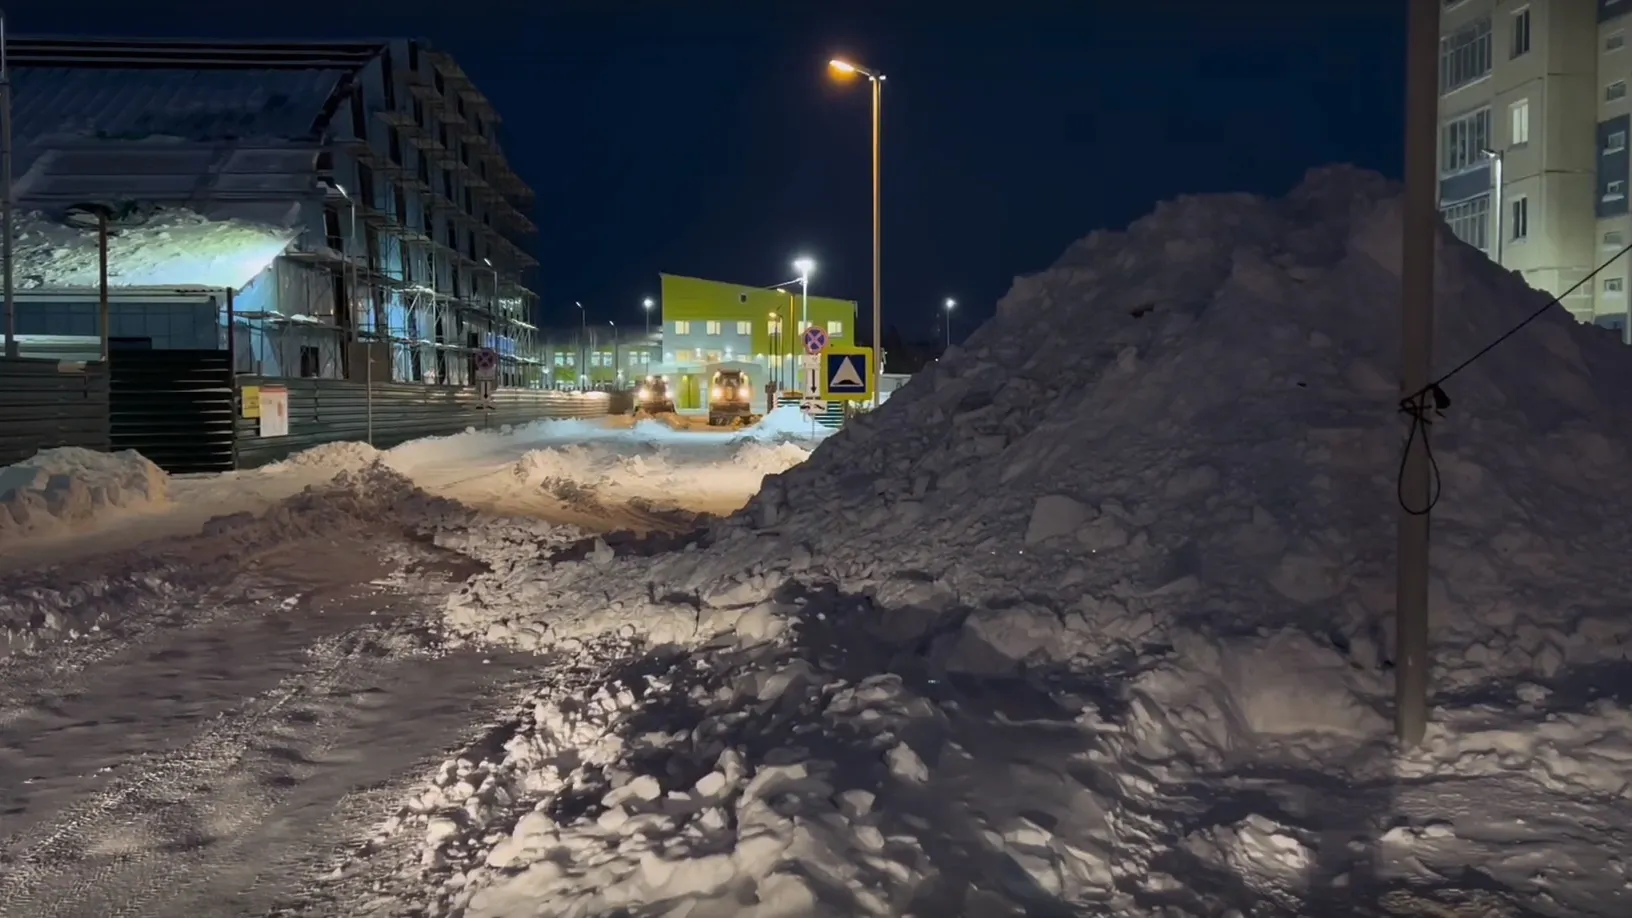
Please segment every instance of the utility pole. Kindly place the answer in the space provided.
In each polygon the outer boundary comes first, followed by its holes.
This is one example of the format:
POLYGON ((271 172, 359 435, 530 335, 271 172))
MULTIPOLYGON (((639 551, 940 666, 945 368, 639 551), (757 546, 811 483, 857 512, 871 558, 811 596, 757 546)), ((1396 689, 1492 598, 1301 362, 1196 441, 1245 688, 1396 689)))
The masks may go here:
POLYGON ((12 96, 7 49, 8 40, 5 14, 0 10, 0 258, 3 262, 3 303, 5 323, 4 336, 4 353, 7 358, 19 357, 14 284, 14 209, 12 129, 12 96))
MULTIPOLYGON (((1439 0, 1411 0, 1408 30, 1405 147, 1405 195, 1402 216, 1401 315, 1402 397, 1415 399, 1431 383, 1433 345, 1435 250, 1438 232, 1436 139, 1438 130, 1439 0)), ((1428 618, 1431 475, 1425 430, 1410 439, 1401 474, 1397 558, 1396 633, 1395 664, 1397 736, 1404 747, 1420 745, 1426 730, 1429 665, 1428 654, 1428 618)))

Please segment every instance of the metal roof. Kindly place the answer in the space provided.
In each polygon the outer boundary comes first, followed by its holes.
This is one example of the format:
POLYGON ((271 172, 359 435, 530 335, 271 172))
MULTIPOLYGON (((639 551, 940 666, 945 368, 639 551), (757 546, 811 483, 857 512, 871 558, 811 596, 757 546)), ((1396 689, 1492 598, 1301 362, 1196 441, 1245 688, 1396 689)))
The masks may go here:
POLYGON ((52 210, 66 204, 120 197, 187 205, 206 213, 217 208, 201 205, 237 200, 233 213, 255 203, 310 196, 315 155, 338 96, 348 91, 352 77, 384 48, 383 43, 301 45, 206 42, 24 39, 11 42, 7 61, 12 67, 16 194, 22 207, 52 210))

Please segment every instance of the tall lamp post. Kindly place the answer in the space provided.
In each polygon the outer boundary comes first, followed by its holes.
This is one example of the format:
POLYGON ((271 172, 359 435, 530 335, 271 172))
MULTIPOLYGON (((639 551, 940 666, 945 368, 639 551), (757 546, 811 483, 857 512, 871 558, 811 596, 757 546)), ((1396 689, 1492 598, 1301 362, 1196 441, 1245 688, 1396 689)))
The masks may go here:
POLYGON ((655 304, 652 298, 648 297, 643 300, 642 304, 645 314, 645 332, 649 339, 651 328, 651 314, 655 304))
POLYGON ((951 343, 951 330, 952 313, 956 305, 955 299, 947 298, 944 302, 944 319, 945 329, 946 349, 949 350, 951 343))
MULTIPOLYGON (((810 327, 808 308, 808 290, 810 277, 816 267, 814 261, 806 256, 794 260, 793 266, 799 273, 797 279, 801 288, 801 313, 800 336, 802 337, 804 330, 810 327)), ((816 369, 806 370, 801 388, 806 398, 812 398, 819 389, 816 369)))
POLYGON ((881 94, 882 84, 886 78, 884 74, 841 59, 834 59, 829 62, 830 68, 839 73, 865 76, 871 83, 872 110, 871 119, 872 155, 873 288, 873 384, 876 388, 882 369, 883 360, 881 306, 881 94))
POLYGON ((1503 176, 1504 158, 1502 152, 1486 148, 1480 151, 1492 163, 1492 191, 1494 244, 1492 248, 1493 259, 1498 266, 1503 266, 1504 254, 1504 180, 1503 176))
POLYGON ((801 287, 801 335, 804 328, 809 328, 808 299, 808 293, 809 279, 815 268, 815 264, 813 260, 807 257, 800 257, 793 262, 793 266, 799 273, 797 279, 801 287))
POLYGON ((615 321, 609 320, 608 323, 612 329, 611 333, 612 353, 614 376, 613 382, 614 388, 620 387, 622 382, 622 370, 619 361, 619 344, 615 321))
POLYGON ((588 374, 588 339, 587 312, 581 302, 575 301, 575 304, 580 311, 581 317, 581 327, 579 345, 579 363, 578 368, 579 386, 581 390, 587 388, 588 374))

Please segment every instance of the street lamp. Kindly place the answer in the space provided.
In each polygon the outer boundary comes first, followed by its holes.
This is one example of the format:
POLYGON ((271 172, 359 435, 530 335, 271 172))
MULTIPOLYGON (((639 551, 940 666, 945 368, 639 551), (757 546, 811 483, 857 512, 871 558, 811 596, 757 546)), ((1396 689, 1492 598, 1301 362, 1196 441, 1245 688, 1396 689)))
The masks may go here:
POLYGON ((872 178, 873 224, 873 339, 874 355, 873 378, 876 382, 882 370, 883 358, 881 308, 881 183, 881 89, 886 75, 848 61, 836 58, 829 61, 830 68, 838 74, 864 76, 870 81, 872 92, 872 178))
POLYGON ((957 304, 953 298, 948 298, 944 300, 946 344, 946 349, 949 350, 951 341, 950 332, 952 316, 952 312, 957 304))
POLYGON ((1485 147, 1481 152, 1485 158, 1492 163, 1492 178, 1494 213, 1493 227, 1495 238, 1493 249, 1493 257, 1498 266, 1503 266, 1504 227, 1503 222, 1505 205, 1504 201, 1503 174, 1504 158, 1501 152, 1485 147))
POLYGON ((608 323, 612 330, 611 334, 612 340, 612 354, 614 374, 614 387, 621 385, 622 377, 622 370, 619 361, 619 343, 616 328, 615 321, 609 320, 608 323))
POLYGON ((651 312, 655 304, 652 298, 648 297, 643 300, 642 305, 645 312, 646 333, 649 338, 650 332, 651 312))
POLYGON ((808 327, 809 323, 808 308, 808 288, 810 276, 815 271, 815 263, 810 257, 800 257, 793 262, 793 266, 799 273, 797 279, 801 286, 801 327, 808 327))
POLYGON ((587 388, 588 374, 588 343, 589 337, 587 327, 587 312, 581 302, 575 300, 575 304, 580 311, 581 317, 581 328, 579 344, 579 388, 583 389, 587 388))

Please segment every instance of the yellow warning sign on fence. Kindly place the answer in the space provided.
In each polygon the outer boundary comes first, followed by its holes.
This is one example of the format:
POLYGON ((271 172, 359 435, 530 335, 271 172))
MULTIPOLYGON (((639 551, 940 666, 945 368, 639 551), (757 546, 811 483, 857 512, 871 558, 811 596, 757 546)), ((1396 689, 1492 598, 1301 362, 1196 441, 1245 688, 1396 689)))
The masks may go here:
POLYGON ((259 386, 243 386, 241 390, 241 416, 249 420, 261 417, 260 390, 259 386))

